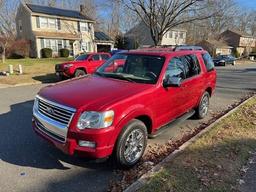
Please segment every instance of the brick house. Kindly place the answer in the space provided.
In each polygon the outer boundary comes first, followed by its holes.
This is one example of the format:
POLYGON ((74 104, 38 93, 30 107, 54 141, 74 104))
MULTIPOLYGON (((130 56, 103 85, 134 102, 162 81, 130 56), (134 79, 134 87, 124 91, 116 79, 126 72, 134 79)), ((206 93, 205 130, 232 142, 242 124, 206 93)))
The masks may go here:
POLYGON ((209 40, 204 40, 197 44, 202 47, 206 50, 214 57, 218 55, 230 55, 232 52, 233 47, 229 46, 227 43, 220 40, 219 41, 214 39, 207 39, 209 40))
POLYGON ((104 40, 104 44, 101 44, 99 39, 95 40, 95 34, 94 27, 95 21, 83 14, 82 14, 84 6, 80 6, 80 11, 60 9, 58 8, 44 6, 29 4, 20 4, 16 16, 17 39, 24 39, 30 41, 30 56, 41 58, 41 48, 52 48, 54 56, 58 56, 60 49, 65 48, 70 49, 70 56, 76 55, 82 52, 97 52, 97 49, 100 45, 102 49, 105 45, 105 50, 110 50, 114 47, 114 42, 109 38, 104 40))
POLYGON ((220 34, 220 39, 221 39, 227 43, 228 45, 233 47, 236 48, 240 55, 247 55, 251 52, 255 50, 256 46, 256 37, 254 37, 245 33, 239 31, 233 30, 227 30, 220 34))

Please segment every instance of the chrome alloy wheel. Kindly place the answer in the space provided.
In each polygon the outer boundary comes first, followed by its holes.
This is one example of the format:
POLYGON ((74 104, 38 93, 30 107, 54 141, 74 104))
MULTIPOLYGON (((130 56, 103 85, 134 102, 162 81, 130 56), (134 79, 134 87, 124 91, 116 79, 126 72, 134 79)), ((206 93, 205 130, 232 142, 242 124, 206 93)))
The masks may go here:
POLYGON ((206 116, 207 112, 208 112, 209 102, 209 98, 206 96, 202 99, 200 107, 200 112, 202 116, 206 116))
POLYGON ((128 136, 125 143, 124 157, 127 162, 132 163, 140 159, 141 155, 142 155, 145 143, 144 142, 144 136, 143 132, 139 129, 134 129, 128 136))

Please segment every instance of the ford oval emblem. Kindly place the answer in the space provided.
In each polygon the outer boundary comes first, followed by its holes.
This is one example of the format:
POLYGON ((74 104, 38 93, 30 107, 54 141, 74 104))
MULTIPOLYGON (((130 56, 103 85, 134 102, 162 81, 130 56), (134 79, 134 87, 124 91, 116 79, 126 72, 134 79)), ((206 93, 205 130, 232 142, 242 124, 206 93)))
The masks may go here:
POLYGON ((52 116, 54 114, 54 110, 52 108, 48 107, 46 109, 47 113, 51 114, 52 116))

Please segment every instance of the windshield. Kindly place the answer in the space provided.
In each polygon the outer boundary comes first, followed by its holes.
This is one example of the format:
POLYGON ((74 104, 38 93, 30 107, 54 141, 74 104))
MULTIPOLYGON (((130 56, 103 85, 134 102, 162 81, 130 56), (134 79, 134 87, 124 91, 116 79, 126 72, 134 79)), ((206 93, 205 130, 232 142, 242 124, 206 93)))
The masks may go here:
POLYGON ((77 61, 82 61, 87 59, 89 55, 84 54, 79 56, 74 60, 77 61))
POLYGON ((156 83, 158 79, 164 63, 165 59, 164 57, 135 54, 131 54, 119 53, 121 54, 116 54, 112 57, 104 64, 97 70, 96 74, 108 78, 113 78, 125 80, 138 83, 147 83, 154 84, 156 83))

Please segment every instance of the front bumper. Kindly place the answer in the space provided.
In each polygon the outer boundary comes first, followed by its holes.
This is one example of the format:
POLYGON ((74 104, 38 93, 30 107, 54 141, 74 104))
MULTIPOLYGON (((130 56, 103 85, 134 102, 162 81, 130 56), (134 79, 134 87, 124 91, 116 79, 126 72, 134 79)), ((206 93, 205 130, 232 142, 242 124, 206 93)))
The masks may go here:
POLYGON ((46 131, 40 127, 38 123, 37 122, 38 120, 34 117, 33 116, 32 125, 32 126, 35 132, 40 136, 59 149, 65 153, 69 155, 79 154, 77 155, 93 158, 103 158, 107 157, 111 155, 114 147, 114 145, 109 145, 109 140, 113 134, 114 127, 110 127, 105 129, 99 130, 77 131, 68 131, 67 136, 67 138, 63 142, 60 140, 56 139, 56 137, 47 132, 47 128, 45 126, 46 131), (78 142, 79 140, 92 141, 96 143, 96 148, 84 147, 79 146, 78 142))

